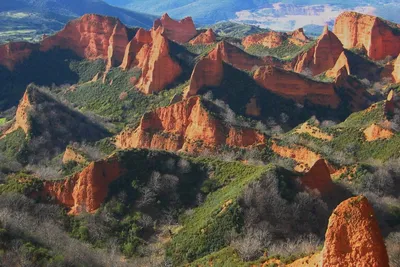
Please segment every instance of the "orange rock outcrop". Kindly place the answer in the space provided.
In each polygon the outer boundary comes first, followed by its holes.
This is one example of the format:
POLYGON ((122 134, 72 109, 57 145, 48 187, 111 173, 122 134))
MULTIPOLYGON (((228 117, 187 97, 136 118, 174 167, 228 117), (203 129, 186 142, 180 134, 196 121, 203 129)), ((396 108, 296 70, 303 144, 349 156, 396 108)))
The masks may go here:
POLYGON ((315 253, 315 254, 299 259, 290 264, 286 265, 288 267, 320 267, 321 265, 322 258, 320 253, 315 253))
POLYGON ((348 58, 346 55, 345 51, 343 51, 340 55, 336 62, 334 66, 326 72, 326 76, 332 78, 336 78, 339 74, 340 76, 340 71, 341 71, 343 67, 346 71, 348 76, 349 75, 351 74, 350 63, 348 58))
POLYGON ((179 64, 172 59, 170 55, 168 39, 162 35, 160 27, 157 30, 152 32, 152 39, 153 41, 151 47, 145 44, 139 52, 137 59, 142 70, 142 74, 138 82, 137 88, 146 94, 150 94, 154 92, 158 92, 165 88, 166 86, 175 81, 177 77, 181 74, 182 70, 179 64))
POLYGON ((316 138, 329 141, 333 139, 333 136, 323 132, 317 127, 309 124, 308 122, 301 124, 300 128, 296 129, 296 133, 300 133, 298 134, 304 133, 312 136, 316 138))
POLYGON ((205 57, 200 60, 195 66, 192 73, 190 80, 189 86, 185 89, 184 96, 186 98, 193 96, 197 94, 199 90, 205 86, 211 86, 211 87, 220 85, 223 79, 223 64, 221 54, 218 49, 214 50, 205 57))
POLYGON ((79 151, 70 147, 67 147, 63 155, 62 162, 65 164, 71 161, 82 164, 88 162, 84 154, 79 151))
POLYGON ((320 160, 316 161, 309 171, 302 177, 300 178, 302 185, 309 189, 313 190, 317 190, 323 195, 331 192, 334 186, 330 175, 330 171, 324 159, 318 159, 320 160))
POLYGON ((32 52, 38 49, 38 45, 37 44, 33 44, 26 42, 12 42, 2 45, 0 45, 0 65, 4 66, 11 71, 14 70, 14 69, 17 64, 22 62, 31 55, 32 52))
POLYGON ((202 33, 199 35, 194 39, 190 41, 190 44, 194 45, 205 44, 211 44, 215 42, 216 42, 216 36, 213 30, 212 29, 208 29, 207 31, 202 33))
POLYGON ((291 33, 289 39, 290 42, 298 46, 302 46, 309 42, 310 40, 305 34, 303 28, 299 28, 291 33))
POLYGON ((395 62, 394 63, 394 69, 392 74, 394 82, 396 83, 400 83, 400 54, 399 54, 395 62))
POLYGON ((152 43, 152 39, 151 32, 140 28, 136 33, 133 39, 127 44, 121 66, 120 67, 125 70, 129 69, 130 68, 135 65, 139 64, 139 59, 141 58, 137 58, 137 56, 142 47, 146 44, 148 44, 148 45, 152 43))
POLYGON ((296 73, 271 66, 266 67, 261 67, 255 72, 253 77, 258 84, 268 90, 281 96, 289 98, 302 103, 308 101, 314 104, 319 105, 328 106, 335 109, 339 104, 340 100, 335 91, 333 84, 329 83, 319 82, 309 79, 297 73, 296 73))
POLYGON ((219 42, 217 46, 211 53, 219 53, 223 61, 233 66, 238 69, 251 71, 255 66, 261 66, 265 65, 265 61, 263 59, 253 56, 249 54, 237 47, 225 41, 221 41, 223 42, 219 42))
POLYGON ((274 141, 271 147, 272 151, 284 158, 290 158, 297 162, 297 164, 295 168, 296 171, 301 172, 305 172, 310 170, 310 169, 315 163, 316 162, 322 158, 320 155, 306 148, 301 146, 287 147, 279 146, 274 141))
POLYGON ((374 123, 364 130, 364 132, 363 132, 366 139, 366 141, 371 142, 377 140, 387 139, 391 138, 394 134, 391 130, 386 129, 374 123))
POLYGON ((221 145, 226 145, 234 147, 241 147, 245 148, 263 144, 265 140, 265 136, 254 129, 229 127, 208 113, 199 97, 193 97, 164 108, 160 108, 143 116, 138 128, 134 130, 130 129, 125 130, 116 137, 116 146, 123 149, 130 148, 145 148, 160 149, 172 151, 182 151, 195 153, 207 149, 214 150, 221 145))
POLYGON ((164 14, 160 19, 158 19, 154 22, 153 29, 156 30, 160 27, 164 36, 173 41, 180 43, 186 43, 198 34, 197 33, 195 26, 191 17, 187 17, 179 21, 176 21, 170 18, 168 14, 164 14))
POLYGON ((70 22, 59 32, 52 36, 45 38, 41 43, 41 51, 47 51, 57 47, 64 49, 69 49, 75 52, 79 56, 91 60, 98 59, 102 59, 106 60, 111 59, 113 64, 120 64, 123 59, 126 47, 128 43, 127 29, 119 20, 115 18, 92 14, 88 14, 70 22))
POLYGON ((337 17, 334 27, 334 32, 341 41, 345 48, 362 48, 366 50, 368 55, 371 59, 378 60, 384 59, 388 56, 396 57, 400 52, 400 34, 396 31, 385 21, 377 17, 353 12, 344 12, 337 17))
POLYGON ((70 214, 78 214, 84 211, 89 212, 93 212, 97 210, 106 198, 109 184, 123 174, 123 170, 115 157, 109 159, 93 162, 81 172, 61 181, 46 181, 44 184, 44 190, 43 195, 54 198, 53 199, 58 203, 70 209, 70 214))
POLYGON ((373 209, 365 196, 357 196, 344 201, 336 207, 329 220, 328 228, 325 237, 325 241, 322 255, 322 267, 346 266, 350 267, 363 266, 370 266, 389 267, 388 257, 383 238, 380 231, 373 209))
POLYGON ((322 34, 318 39, 315 45, 308 50, 297 56, 294 60, 294 71, 300 73, 306 71, 311 71, 313 76, 320 74, 326 71, 335 66, 335 64, 343 51, 343 46, 339 39, 330 31, 326 25, 322 34))
POLYGON ((253 45, 261 45, 268 48, 275 48, 281 46, 287 40, 295 45, 302 46, 308 42, 309 42, 309 38, 305 34, 303 29, 300 28, 290 33, 271 31, 265 33, 250 35, 243 38, 242 43, 246 49, 253 45))

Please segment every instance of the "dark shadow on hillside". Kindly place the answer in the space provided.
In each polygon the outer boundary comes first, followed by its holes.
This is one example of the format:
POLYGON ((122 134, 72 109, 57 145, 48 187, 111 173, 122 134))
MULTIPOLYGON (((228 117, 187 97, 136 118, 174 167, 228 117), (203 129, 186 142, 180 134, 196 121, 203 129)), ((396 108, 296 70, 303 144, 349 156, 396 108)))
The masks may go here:
POLYGON ((78 82, 79 78, 78 74, 70 69, 70 63, 74 60, 82 60, 75 53, 69 50, 58 49, 54 49, 47 52, 34 51, 29 58, 25 60, 20 64, 16 66, 14 71, 12 72, 0 65, 0 111, 5 110, 13 106, 17 105, 23 94, 28 84, 34 83, 40 86, 46 86, 68 84, 74 84, 78 82))

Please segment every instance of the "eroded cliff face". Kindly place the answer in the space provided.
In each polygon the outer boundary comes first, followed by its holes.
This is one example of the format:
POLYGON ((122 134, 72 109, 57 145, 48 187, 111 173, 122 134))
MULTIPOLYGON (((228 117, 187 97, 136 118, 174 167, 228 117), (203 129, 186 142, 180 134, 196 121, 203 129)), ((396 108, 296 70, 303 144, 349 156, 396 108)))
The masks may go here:
POLYGON ((328 106, 335 109, 339 104, 340 100, 335 91, 333 84, 314 81, 296 73, 288 71, 276 67, 268 66, 266 67, 261 67, 255 72, 253 77, 258 84, 268 90, 284 97, 290 98, 303 104, 305 100, 317 105, 328 106))
POLYGON ((337 61, 340 55, 343 51, 343 46, 339 39, 330 31, 326 25, 322 34, 318 39, 315 45, 305 52, 301 54, 294 59, 294 71, 299 73, 312 71, 311 72, 313 76, 320 74, 333 67, 337 61))
POLYGON ((296 44, 294 45, 302 46, 309 42, 308 38, 305 34, 303 29, 300 28, 290 33, 270 31, 266 33, 257 34, 246 36, 242 41, 243 45, 246 49, 253 45, 261 45, 268 48, 275 48, 281 46, 287 39, 291 43, 296 44))
POLYGON ((202 58, 195 66, 192 73, 190 80, 189 86, 185 89, 184 96, 186 98, 196 95, 201 88, 205 86, 219 86, 223 79, 223 63, 221 54, 219 49, 215 49, 206 56, 207 57, 202 58))
POLYGON ((193 21, 191 17, 187 17, 179 21, 176 21, 170 18, 168 14, 164 14, 161 19, 157 19, 154 23, 153 29, 156 30, 160 27, 164 36, 173 41, 180 43, 185 43, 187 42, 197 35, 197 32, 193 21))
POLYGON ((260 58, 253 56, 249 54, 237 47, 225 41, 221 41, 223 42, 219 42, 217 46, 212 53, 219 53, 223 61, 233 66, 238 69, 250 71, 256 66, 261 66, 265 65, 265 60, 268 60, 268 58, 264 60, 260 58))
POLYGON ((164 108, 160 108, 150 113, 144 115, 138 128, 134 130, 130 129, 125 130, 116 137, 116 146, 123 149, 132 148, 144 148, 161 149, 173 151, 183 151, 192 153, 196 153, 206 149, 214 150, 222 145, 245 148, 263 144, 265 140, 264 135, 252 129, 228 127, 208 113, 204 107, 199 97, 193 97, 164 108))
POLYGON ((400 83, 400 54, 399 54, 395 62, 394 63, 394 69, 392 74, 394 82, 396 83, 400 83))
POLYGON ((0 137, 0 139, 13 132, 20 128, 26 133, 27 135, 29 131, 31 126, 29 120, 29 112, 32 108, 32 104, 30 98, 30 92, 29 87, 25 92, 22 99, 21 99, 16 112, 15 121, 13 125, 0 137))
POLYGON ((152 42, 152 36, 150 31, 147 31, 141 28, 136 32, 136 33, 134 37, 127 45, 125 49, 124 55, 121 66, 120 67, 125 70, 126 70, 134 66, 139 64, 139 60, 143 62, 144 60, 145 59, 140 60, 140 57, 137 58, 139 52, 145 44, 150 45, 152 42))
POLYGON ((349 199, 339 204, 330 217, 327 231, 325 237, 322 266, 326 267, 337 266, 347 266, 351 267, 362 266, 380 266, 385 267, 389 266, 388 257, 383 239, 372 207, 365 196, 358 196, 349 199))
POLYGON ((216 36, 213 30, 212 29, 208 29, 207 31, 202 33, 192 40, 191 39, 190 44, 195 45, 204 44, 206 45, 211 44, 216 42, 216 36))
POLYGON ((58 181, 46 181, 44 184, 43 194, 44 196, 53 198, 56 202, 70 209, 70 214, 76 215, 84 211, 89 212, 93 212, 97 210, 106 198, 109 184, 123 174, 123 170, 116 158, 109 158, 109 159, 93 162, 81 172, 74 175, 64 180, 58 181))
POLYGON ((22 62, 31 55, 32 52, 38 49, 39 45, 26 42, 12 42, 2 45, 0 45, 0 65, 6 66, 5 67, 12 72, 17 64, 22 62))
POLYGON ((363 131, 366 141, 371 142, 376 140, 389 139, 390 139, 394 134, 391 130, 383 128, 383 127, 374 123, 374 124, 371 125, 363 131))
POLYGON ((396 31, 384 21, 379 18, 354 12, 344 12, 337 17, 334 27, 334 32, 341 41, 345 48, 361 48, 366 49, 368 55, 371 59, 378 60, 384 59, 388 56, 396 57, 400 51, 400 34, 396 31))
POLYGON ((311 168, 304 176, 300 178, 302 185, 309 189, 313 190, 317 190, 323 195, 327 193, 330 193, 334 187, 330 174, 330 171, 324 159, 318 159, 311 168))
POLYGON ((91 60, 98 59, 111 60, 111 64, 119 64, 122 62, 126 47, 128 43, 128 39, 126 27, 117 19, 110 17, 103 16, 92 14, 88 14, 70 22, 64 27, 64 29, 52 36, 45 38, 41 43, 41 51, 47 51, 53 48, 58 47, 65 49, 69 49, 75 52, 79 56, 91 60))
POLYGON ((163 89, 168 85, 175 81, 177 77, 181 74, 182 70, 179 64, 172 59, 170 55, 168 39, 162 34, 161 26, 158 29, 152 32, 152 39, 153 41, 151 45, 144 45, 140 50, 136 58, 138 61, 138 66, 142 68, 142 73, 137 86, 143 93, 148 94, 161 91, 163 89))

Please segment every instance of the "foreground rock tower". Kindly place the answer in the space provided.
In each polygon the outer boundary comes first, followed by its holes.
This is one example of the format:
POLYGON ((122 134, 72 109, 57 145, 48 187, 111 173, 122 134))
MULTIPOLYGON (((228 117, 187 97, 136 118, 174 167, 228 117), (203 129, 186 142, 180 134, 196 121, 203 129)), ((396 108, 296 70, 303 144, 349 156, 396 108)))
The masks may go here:
POLYGON ((389 266, 386 248, 372 207, 365 196, 357 196, 349 199, 341 203, 333 212, 329 220, 329 223, 325 238, 324 248, 322 258, 322 267, 337 267, 348 266, 346 267, 367 266, 385 267, 389 266))

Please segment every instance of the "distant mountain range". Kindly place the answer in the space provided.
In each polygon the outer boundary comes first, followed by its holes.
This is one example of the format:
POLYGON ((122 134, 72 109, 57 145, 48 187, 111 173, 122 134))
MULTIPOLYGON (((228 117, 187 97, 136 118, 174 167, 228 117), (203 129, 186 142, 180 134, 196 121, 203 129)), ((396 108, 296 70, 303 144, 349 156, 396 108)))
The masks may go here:
POLYGON ((9 40, 20 39, 32 40, 41 34, 48 34, 52 32, 57 31, 64 27, 65 23, 72 19, 87 13, 94 13, 117 17, 125 24, 131 26, 137 26, 145 28, 150 28, 155 18, 154 16, 129 10, 119 7, 112 6, 100 0, 15 0, 11 1, 0 1, 0 42, 9 40))
POLYGON ((231 20, 270 28, 276 30, 291 30, 308 25, 317 25, 321 26, 327 23, 332 25, 334 18, 344 10, 353 10, 379 16, 392 21, 399 23, 400 19, 398 15, 400 11, 400 7, 397 0, 372 0, 350 1, 316 0, 269 0, 265 1, 257 0, 223 0, 219 1, 211 0, 166 0, 162 1, 156 0, 104 0, 110 4, 157 15, 167 12, 173 17, 179 18, 191 15, 197 24, 213 24, 220 21, 231 20))

